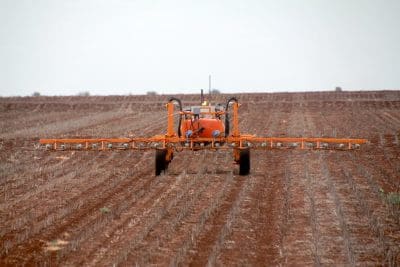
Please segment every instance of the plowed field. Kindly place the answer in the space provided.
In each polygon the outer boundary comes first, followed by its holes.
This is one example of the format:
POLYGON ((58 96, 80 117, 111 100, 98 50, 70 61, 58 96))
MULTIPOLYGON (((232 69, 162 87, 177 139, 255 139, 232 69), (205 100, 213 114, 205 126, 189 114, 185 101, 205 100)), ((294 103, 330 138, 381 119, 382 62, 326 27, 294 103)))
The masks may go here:
MULTIPOLYGON (((279 149, 251 152, 251 175, 239 176, 231 154, 226 151, 186 151, 176 154, 166 174, 154 177, 154 151, 46 151, 37 147, 39 138, 150 136, 165 133, 167 96, 47 97, 0 98, 0 265, 84 266, 146 266, 151 265, 210 266, 343 265, 399 265, 400 259, 400 91, 354 92, 238 94, 241 131, 259 136, 365 138, 371 142, 357 151, 279 149)), ((197 104, 199 96, 181 95, 182 102, 187 105, 197 104)), ((214 101, 224 103, 229 95, 216 95, 214 101)))

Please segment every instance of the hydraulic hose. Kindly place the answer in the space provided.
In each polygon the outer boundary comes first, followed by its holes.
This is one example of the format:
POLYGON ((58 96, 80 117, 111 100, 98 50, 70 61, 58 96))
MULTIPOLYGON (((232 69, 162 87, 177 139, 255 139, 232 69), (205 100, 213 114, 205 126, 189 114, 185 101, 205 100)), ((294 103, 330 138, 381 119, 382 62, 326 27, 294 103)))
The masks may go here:
POLYGON ((225 137, 228 137, 229 135, 230 130, 229 113, 228 114, 229 105, 231 102, 235 102, 238 103, 238 101, 236 97, 230 97, 226 103, 225 114, 225 137))
MULTIPOLYGON (((174 102, 178 103, 180 112, 182 112, 182 107, 181 100, 177 98, 173 97, 171 97, 168 102, 174 102)), ((182 116, 180 113, 179 117, 178 128, 177 132, 179 137, 181 137, 181 126, 182 116)))

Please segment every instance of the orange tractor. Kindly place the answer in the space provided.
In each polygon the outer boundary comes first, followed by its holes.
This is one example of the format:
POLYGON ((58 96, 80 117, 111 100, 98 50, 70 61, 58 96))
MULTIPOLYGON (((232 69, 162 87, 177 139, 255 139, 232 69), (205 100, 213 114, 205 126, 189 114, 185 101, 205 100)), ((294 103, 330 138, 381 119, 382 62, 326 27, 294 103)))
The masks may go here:
POLYGON ((196 150, 209 149, 213 150, 228 149, 233 150, 233 156, 235 163, 239 165, 239 175, 246 175, 250 174, 250 149, 323 149, 337 149, 341 150, 352 149, 358 149, 361 145, 367 143, 366 139, 311 138, 258 137, 254 135, 240 133, 238 112, 240 105, 237 99, 233 97, 228 100, 225 106, 219 105, 214 106, 202 101, 201 105, 183 108, 180 100, 172 96, 166 105, 168 113, 167 130, 166 134, 145 138, 106 138, 84 139, 40 139, 40 143, 48 150, 106 150, 119 149, 123 150, 134 149, 138 150, 155 149, 155 174, 159 175, 168 168, 168 164, 172 161, 174 153, 184 150, 196 150), (177 130, 175 130, 175 105, 179 108, 178 114, 179 118, 177 130), (229 126, 232 121, 232 127, 229 126))

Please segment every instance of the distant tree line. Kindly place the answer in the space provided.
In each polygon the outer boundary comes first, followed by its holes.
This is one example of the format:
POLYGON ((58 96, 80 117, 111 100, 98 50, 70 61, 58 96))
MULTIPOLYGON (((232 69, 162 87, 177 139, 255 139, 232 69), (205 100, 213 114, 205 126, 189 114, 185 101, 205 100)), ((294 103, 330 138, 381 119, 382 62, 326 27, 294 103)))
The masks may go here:
POLYGON ((150 96, 154 96, 158 94, 157 93, 156 91, 148 91, 147 90, 146 95, 150 96))
POLYGON ((90 92, 88 91, 82 91, 78 93, 78 96, 90 96, 90 92))
MULTIPOLYGON (((90 96, 90 92, 88 91, 82 91, 78 93, 77 96, 90 96)), ((34 91, 32 94, 33 97, 37 97, 41 96, 41 93, 37 91, 34 91)))

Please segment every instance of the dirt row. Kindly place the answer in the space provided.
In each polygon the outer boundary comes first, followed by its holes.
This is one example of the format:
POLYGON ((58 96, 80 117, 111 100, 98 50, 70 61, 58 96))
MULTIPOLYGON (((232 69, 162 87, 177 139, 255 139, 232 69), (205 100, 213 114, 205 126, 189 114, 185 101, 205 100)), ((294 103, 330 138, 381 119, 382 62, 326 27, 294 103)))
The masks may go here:
MULTIPOLYGON (((125 266, 172 265, 191 266, 218 265, 385 265, 394 266, 400 262, 400 207, 396 199, 400 190, 400 145, 398 140, 400 129, 400 112, 391 106, 390 98, 397 97, 398 92, 337 94, 338 103, 345 95, 352 100, 351 112, 326 109, 332 93, 241 95, 240 126, 242 131, 263 136, 327 136, 368 138, 371 142, 357 151, 252 150, 251 154, 252 164, 250 176, 240 176, 229 151, 185 151, 176 154, 166 174, 154 177, 154 152, 126 151, 68 151, 50 152, 34 148, 40 135, 84 136, 149 136, 162 133, 166 127, 165 107, 156 107, 154 111, 133 113, 129 104, 98 112, 97 107, 85 114, 56 111, 46 113, 18 110, 2 113, 3 123, 8 128, 2 129, 0 146, 0 265, 82 265, 91 266, 118 265, 125 266), (262 101, 275 98, 294 103, 328 101, 317 105, 320 109, 316 113, 315 106, 283 104, 273 108, 262 101), (369 105, 364 99, 386 101, 390 104, 369 105)), ((76 105, 91 103, 84 98, 76 100, 76 105)), ((112 100, 105 97, 102 101, 108 104, 112 100)), ((158 95, 153 101, 161 101, 158 95)))

